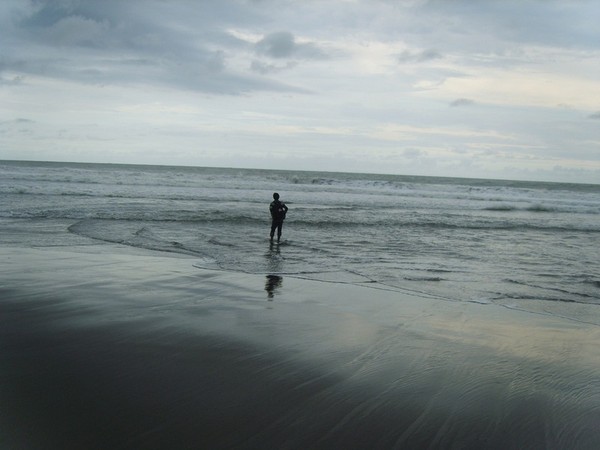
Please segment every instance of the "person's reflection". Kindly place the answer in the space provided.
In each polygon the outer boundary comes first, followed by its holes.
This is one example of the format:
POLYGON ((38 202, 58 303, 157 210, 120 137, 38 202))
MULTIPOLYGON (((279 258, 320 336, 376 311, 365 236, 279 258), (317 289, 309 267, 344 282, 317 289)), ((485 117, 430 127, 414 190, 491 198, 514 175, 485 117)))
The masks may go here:
POLYGON ((266 278, 265 289, 267 293, 269 301, 273 299, 276 291, 282 286, 283 277, 276 275, 267 275, 266 278))
POLYGON ((269 302, 273 299, 276 292, 281 286, 283 278, 280 276, 272 274, 275 273, 281 273, 283 260, 280 251, 280 244, 274 244, 271 240, 269 247, 269 249, 265 256, 267 260, 268 271, 272 273, 270 274, 266 276, 265 290, 267 291, 269 302))

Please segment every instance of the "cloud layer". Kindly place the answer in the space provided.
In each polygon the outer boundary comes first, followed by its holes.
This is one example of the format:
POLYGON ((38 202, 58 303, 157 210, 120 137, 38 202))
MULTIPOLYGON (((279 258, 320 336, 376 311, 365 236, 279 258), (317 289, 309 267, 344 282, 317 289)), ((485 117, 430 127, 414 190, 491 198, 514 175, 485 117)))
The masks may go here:
POLYGON ((102 0, 5 0, 0 6, 0 95, 0 158, 295 168, 600 182, 600 133, 597 122, 600 103, 600 32, 593 18, 600 17, 600 4, 593 1, 511 1, 373 0, 305 2, 264 0, 173 0, 102 0))

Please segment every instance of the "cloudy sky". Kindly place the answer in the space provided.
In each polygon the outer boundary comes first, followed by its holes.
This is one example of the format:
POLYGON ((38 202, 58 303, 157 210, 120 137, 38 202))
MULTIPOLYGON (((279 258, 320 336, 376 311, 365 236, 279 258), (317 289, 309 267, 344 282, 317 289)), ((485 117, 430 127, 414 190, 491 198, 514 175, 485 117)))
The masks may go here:
POLYGON ((0 5, 0 159, 133 163, 320 170, 585 182, 600 183, 600 2, 596 0, 144 0, 1 0, 0 5))

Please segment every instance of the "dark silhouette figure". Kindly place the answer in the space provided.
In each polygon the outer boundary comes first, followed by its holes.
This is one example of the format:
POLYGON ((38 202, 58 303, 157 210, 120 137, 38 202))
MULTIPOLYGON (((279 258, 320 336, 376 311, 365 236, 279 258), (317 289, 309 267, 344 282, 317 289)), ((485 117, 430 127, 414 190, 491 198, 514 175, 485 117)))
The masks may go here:
POLYGON ((265 285, 265 289, 267 292, 268 298, 269 300, 273 299, 276 290, 282 285, 282 280, 284 279, 280 276, 274 275, 267 275, 266 277, 267 279, 265 285))
POLYGON ((271 203, 269 208, 272 220, 270 235, 271 241, 274 238, 275 230, 277 230, 277 237, 278 243, 281 238, 283 222, 285 218, 288 208, 284 203, 279 200, 279 193, 274 193, 273 196, 274 200, 271 203))

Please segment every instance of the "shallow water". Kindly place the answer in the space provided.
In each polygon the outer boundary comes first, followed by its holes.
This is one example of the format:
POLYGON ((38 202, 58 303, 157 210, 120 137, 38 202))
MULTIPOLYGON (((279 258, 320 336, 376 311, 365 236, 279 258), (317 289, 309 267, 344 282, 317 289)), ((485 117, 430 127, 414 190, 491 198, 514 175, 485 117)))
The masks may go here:
POLYGON ((1 245, 17 241, 31 246, 60 245, 65 230, 70 231, 69 242, 91 238, 100 242, 114 242, 142 248, 195 256, 196 266, 251 273, 293 276, 332 282, 369 284, 374 288, 404 291, 451 301, 489 303, 600 324, 600 185, 591 185, 333 173, 148 166, 16 162, 0 162, 0 213, 1 245), (270 244, 268 204, 274 191, 278 191, 289 208, 281 244, 270 244), (589 305, 584 314, 568 310, 569 302, 589 305))

